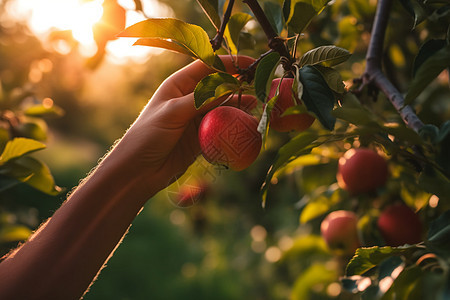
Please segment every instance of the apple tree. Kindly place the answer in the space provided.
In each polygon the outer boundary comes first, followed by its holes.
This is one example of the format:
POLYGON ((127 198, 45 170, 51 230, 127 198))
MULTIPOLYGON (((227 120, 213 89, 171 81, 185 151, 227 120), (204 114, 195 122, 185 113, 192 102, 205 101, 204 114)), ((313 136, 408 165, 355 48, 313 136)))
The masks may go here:
MULTIPOLYGON (((277 153, 261 187, 261 205, 276 200, 276 182, 285 176, 295 176, 299 183, 299 224, 310 228, 309 240, 322 234, 339 266, 330 272, 320 260, 300 273, 292 288, 291 299, 301 299, 311 294, 324 295, 333 282, 341 285, 333 295, 359 295, 366 299, 409 299, 413 298, 444 299, 449 297, 450 265, 449 241, 450 215, 448 202, 450 195, 450 138, 448 72, 450 65, 450 5, 445 1, 402 0, 356 1, 305 0, 261 1, 251 0, 237 1, 197 0, 213 27, 202 27, 174 18, 151 18, 128 27, 119 36, 137 38, 136 45, 165 48, 201 60, 212 69, 212 73, 199 82, 194 92, 196 109, 214 103, 224 105, 237 97, 237 107, 244 111, 240 100, 252 94, 258 102, 250 112, 260 123, 252 129, 262 138, 261 151, 273 150, 277 153), (255 62, 245 69, 237 68, 236 74, 227 74, 219 55, 230 55, 239 60, 238 53, 255 57, 255 62), (270 143, 274 136, 282 136, 283 144, 270 143), (332 216, 339 211, 344 211, 343 217, 332 216), (310 288, 320 282, 323 288, 310 288)), ((233 168, 233 162, 211 158, 208 149, 203 148, 208 161, 233 168)), ((245 156, 246 165, 252 164, 254 157, 245 156)), ((298 260, 308 259, 300 250, 298 260)), ((233 124, 218 122, 224 126, 232 128, 233 124)), ((214 136, 220 129, 205 134, 214 136)))

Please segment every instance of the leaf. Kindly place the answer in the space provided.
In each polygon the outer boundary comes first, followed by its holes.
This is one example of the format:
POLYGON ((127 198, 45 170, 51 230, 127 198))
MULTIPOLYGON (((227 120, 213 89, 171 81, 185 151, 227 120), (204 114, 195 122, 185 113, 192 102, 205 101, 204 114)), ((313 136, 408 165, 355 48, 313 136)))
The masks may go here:
POLYGON ((427 59, 431 57, 437 52, 446 46, 446 41, 442 39, 436 40, 437 39, 432 39, 423 44, 419 50, 419 51, 415 58, 413 68, 413 77, 415 77, 415 75, 418 69, 427 59))
POLYGON ((303 95, 302 100, 310 112, 314 113, 322 125, 329 130, 333 130, 336 120, 336 118, 331 114, 334 106, 334 95, 318 70, 312 66, 306 66, 297 70, 297 77, 303 85, 303 95))
POLYGON ((335 92, 341 94, 345 92, 345 85, 341 76, 339 72, 333 68, 316 65, 315 67, 321 74, 327 83, 330 88, 335 92))
POLYGON ((436 219, 431 222, 430 225, 426 242, 427 246, 433 251, 442 256, 448 258, 450 257, 450 210, 448 210, 436 219))
POLYGON ((61 107, 54 105, 49 106, 51 107, 44 105, 36 105, 29 107, 24 110, 23 113, 28 116, 39 117, 59 117, 64 115, 64 111, 61 107))
POLYGON ((274 174, 278 169, 286 164, 293 159, 303 154, 309 153, 314 146, 312 143, 318 138, 318 134, 316 132, 308 131, 304 131, 299 134, 293 138, 287 143, 280 148, 272 165, 268 173, 261 189, 262 197, 262 203, 263 207, 265 206, 266 194, 268 186, 274 174))
POLYGON ((219 6, 218 0, 197 0, 197 1, 202 8, 205 13, 208 17, 209 19, 216 29, 219 29, 221 26, 221 20, 218 11, 218 4, 219 6))
POLYGON ((292 106, 285 110, 281 115, 281 117, 283 117, 289 115, 294 115, 298 114, 307 113, 308 112, 306 107, 302 104, 300 105, 298 105, 292 106))
POLYGON ((132 45, 147 46, 161 48, 175 52, 176 52, 190 56, 195 56, 195 54, 187 48, 175 41, 171 40, 157 39, 152 39, 146 38, 144 39, 139 39, 132 45))
POLYGON ((276 32, 277 34, 281 33, 284 27, 284 22, 282 8, 280 5, 274 2, 269 2, 267 1, 263 3, 263 5, 264 11, 272 27, 276 32))
POLYGON ((308 203, 302 211, 300 217, 300 224, 305 224, 310 221, 324 214, 329 211, 331 202, 325 200, 321 200, 308 203))
POLYGON ((252 19, 252 16, 248 14, 239 12, 233 15, 230 18, 225 29, 224 36, 226 38, 227 44, 233 54, 237 54, 238 50, 240 33, 248 21, 252 19))
POLYGON ((311 290, 317 290, 317 287, 323 287, 318 291, 325 294, 325 286, 327 286, 331 283, 337 280, 338 276, 337 271, 331 268, 327 268, 325 264, 320 264, 316 262, 315 263, 302 272, 302 273, 295 281, 293 285, 291 294, 289 299, 296 300, 312 299, 315 297, 311 297, 311 290))
POLYGON ((321 46, 308 51, 301 58, 299 64, 301 68, 306 65, 310 65, 321 64, 327 67, 330 67, 341 63, 347 60, 352 54, 347 50, 333 45, 327 46, 321 46))
POLYGON ((405 105, 410 105, 419 94, 441 73, 445 68, 450 67, 450 45, 443 48, 436 52, 430 57, 425 60, 417 70, 414 79, 410 82, 410 87, 406 96, 405 97, 405 105))
POLYGON ((49 168, 45 164, 38 160, 32 157, 26 156, 27 157, 22 157, 14 161, 14 165, 16 165, 28 169, 33 174, 23 181, 27 184, 40 191, 50 195, 58 195, 62 190, 61 188, 55 185, 54 179, 50 172, 49 168))
POLYGON ((21 225, 5 225, 7 226, 2 226, 0 232, 0 243, 6 243, 20 241, 25 240, 30 236, 32 232, 28 227, 21 225))
POLYGON ((377 246, 368 248, 358 248, 355 254, 348 264, 346 268, 346 276, 359 275, 363 274, 379 264, 386 259, 392 256, 405 255, 409 255, 410 252, 419 249, 419 247, 414 245, 407 245, 409 246, 393 247, 388 246, 382 247, 377 246))
MULTIPOLYGON (((13 178, 6 176, 0 174, 0 193, 15 186, 21 182, 14 178, 13 178)), ((1 167, 0 169, 1 171, 1 167)))
POLYGON ((218 72, 209 75, 203 78, 197 85, 194 92, 195 107, 198 109, 204 105, 213 101, 214 100, 227 94, 231 94, 239 89, 239 82, 236 78, 229 74, 225 73, 218 72))
MULTIPOLYGON (((154 18, 139 22, 127 28, 117 36, 122 37, 133 37, 138 38, 164 40, 174 45, 169 50, 180 52, 184 54, 191 53, 190 55, 201 60, 209 65, 213 65, 215 60, 215 56, 207 34, 200 26, 189 24, 177 19, 171 18, 154 18), (181 46, 185 50, 180 50, 181 46)), ((167 43, 161 43, 160 45, 167 49, 167 43)))
POLYGON ((255 91, 256 96, 260 101, 265 102, 268 95, 271 84, 269 80, 272 76, 276 69, 279 63, 280 59, 280 55, 276 52, 272 52, 264 57, 258 64, 255 73, 255 77, 254 81, 255 91))
POLYGON ((292 0, 289 5, 290 9, 289 16, 286 22, 292 30, 296 33, 300 33, 308 26, 312 19, 314 17, 320 13, 330 0, 292 0))
POLYGON ((450 193, 450 179, 443 174, 439 171, 433 168, 426 166, 419 176, 418 181, 418 185, 424 190, 432 194, 434 194, 440 198, 446 199, 450 193))
POLYGON ((40 150, 45 148, 46 146, 42 143, 32 139, 24 138, 15 138, 12 140, 8 141, 0 157, 0 165, 4 164, 9 161, 23 156, 32 152, 40 150))

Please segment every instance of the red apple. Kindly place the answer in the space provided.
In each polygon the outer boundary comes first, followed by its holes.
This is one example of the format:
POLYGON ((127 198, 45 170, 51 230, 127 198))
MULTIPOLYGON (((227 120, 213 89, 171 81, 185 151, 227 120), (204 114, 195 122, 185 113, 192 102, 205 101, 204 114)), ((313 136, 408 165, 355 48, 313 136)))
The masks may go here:
POLYGON ((388 246, 400 246, 406 244, 414 244, 419 243, 422 239, 422 224, 420 219, 414 211, 406 205, 402 203, 396 203, 398 204, 393 204, 385 208, 382 212, 377 221, 377 225, 385 241, 388 246))
POLYGON ((288 115, 282 117, 282 114, 289 108, 302 103, 293 92, 292 87, 294 82, 294 78, 275 78, 272 82, 268 98, 269 100, 275 96, 278 87, 279 85, 279 92, 278 97, 270 115, 270 127, 279 132, 300 131, 305 130, 311 126, 315 119, 314 117, 307 113, 304 113, 288 115))
POLYGON ((384 185, 388 177, 388 170, 387 163, 384 158, 372 150, 365 148, 361 148, 357 149, 349 149, 339 160, 337 178, 339 186, 353 194, 358 194, 372 191, 373 190, 384 185))
POLYGON ((341 210, 330 212, 321 223, 321 234, 324 239, 331 250, 335 251, 337 254, 346 255, 352 255, 360 245, 360 241, 358 236, 357 225, 358 219, 355 213, 351 211, 341 210))
POLYGON ((207 113, 202 120, 199 129, 199 141, 202 153, 206 160, 214 164, 224 165, 236 171, 243 170, 252 164, 256 159, 260 152, 262 144, 262 139, 261 134, 257 131, 258 123, 257 119, 249 114, 237 108, 229 106, 220 106, 207 113))

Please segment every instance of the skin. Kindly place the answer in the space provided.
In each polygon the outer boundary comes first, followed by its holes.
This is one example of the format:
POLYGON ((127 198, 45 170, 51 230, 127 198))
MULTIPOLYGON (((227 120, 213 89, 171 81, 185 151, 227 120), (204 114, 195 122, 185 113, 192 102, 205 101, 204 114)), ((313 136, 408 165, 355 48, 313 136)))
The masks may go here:
MULTIPOLYGON (((199 61, 195 62, 173 74, 160 86, 142 112, 123 137, 103 159, 95 169, 71 194, 53 216, 34 233, 28 241, 7 256, 0 265, 0 299, 78 299, 82 296, 121 241, 133 220, 148 200, 186 170, 193 162, 200 152, 197 135, 198 126, 203 115, 217 103, 212 104, 198 111, 194 107, 193 91, 198 81, 213 71, 199 61)), ((222 57, 224 63, 230 73, 236 73, 230 57, 222 57)), ((239 57, 238 61, 241 68, 245 68, 254 61, 248 57, 239 57)))

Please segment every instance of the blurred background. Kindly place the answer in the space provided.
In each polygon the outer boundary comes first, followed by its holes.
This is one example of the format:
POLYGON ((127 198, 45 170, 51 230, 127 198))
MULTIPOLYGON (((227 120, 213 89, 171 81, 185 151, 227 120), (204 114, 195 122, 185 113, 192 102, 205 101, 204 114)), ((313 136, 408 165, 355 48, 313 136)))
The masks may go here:
MULTIPOLYGON (((171 73, 190 62, 191 58, 158 49, 133 45, 134 40, 128 38, 114 39, 115 34, 125 27, 149 17, 173 17, 202 26, 213 37, 214 29, 196 1, 145 0, 141 1, 79 0, 1 0, 0 5, 0 105, 2 134, 28 137, 44 142, 47 148, 32 155, 47 166, 51 173, 58 192, 45 192, 29 185, 12 183, 0 191, 0 248, 2 256, 23 240, 59 207, 66 195, 95 165, 134 120, 160 83, 171 73)), ((271 134, 268 147, 250 168, 242 172, 234 172, 213 167, 200 158, 179 181, 150 200, 135 221, 126 237, 84 299, 244 299, 329 299, 340 295, 342 289, 337 282, 341 262, 332 256, 316 230, 320 219, 299 226, 299 203, 304 193, 334 183, 338 156, 328 149, 321 149, 324 159, 315 169, 302 168, 301 173, 285 170, 288 176, 274 177, 265 209, 261 207, 260 188, 279 146, 288 139, 288 135, 271 134), (188 198, 196 200, 194 205, 184 205, 180 199, 183 186, 188 186, 188 198)), ((299 45, 299 53, 318 45, 336 43, 354 53, 351 59, 342 69, 342 75, 348 85, 363 72, 363 61, 376 1, 336 1, 335 6, 325 10, 310 26, 309 33, 299 45)), ((401 87, 406 81, 401 76, 410 72, 408 65, 418 48, 412 41, 398 39, 413 21, 402 23, 400 15, 394 15, 394 22, 401 24, 391 34, 391 41, 396 41, 388 58, 393 69, 400 70, 397 85, 401 87)), ((263 36, 255 30, 253 39, 244 40, 248 45, 240 52, 257 58, 267 47, 263 36)), ((251 20, 245 29, 249 33, 258 26, 251 20)), ((430 122, 441 122, 430 113, 430 122)), ((422 117, 428 117, 425 107, 422 117)))

